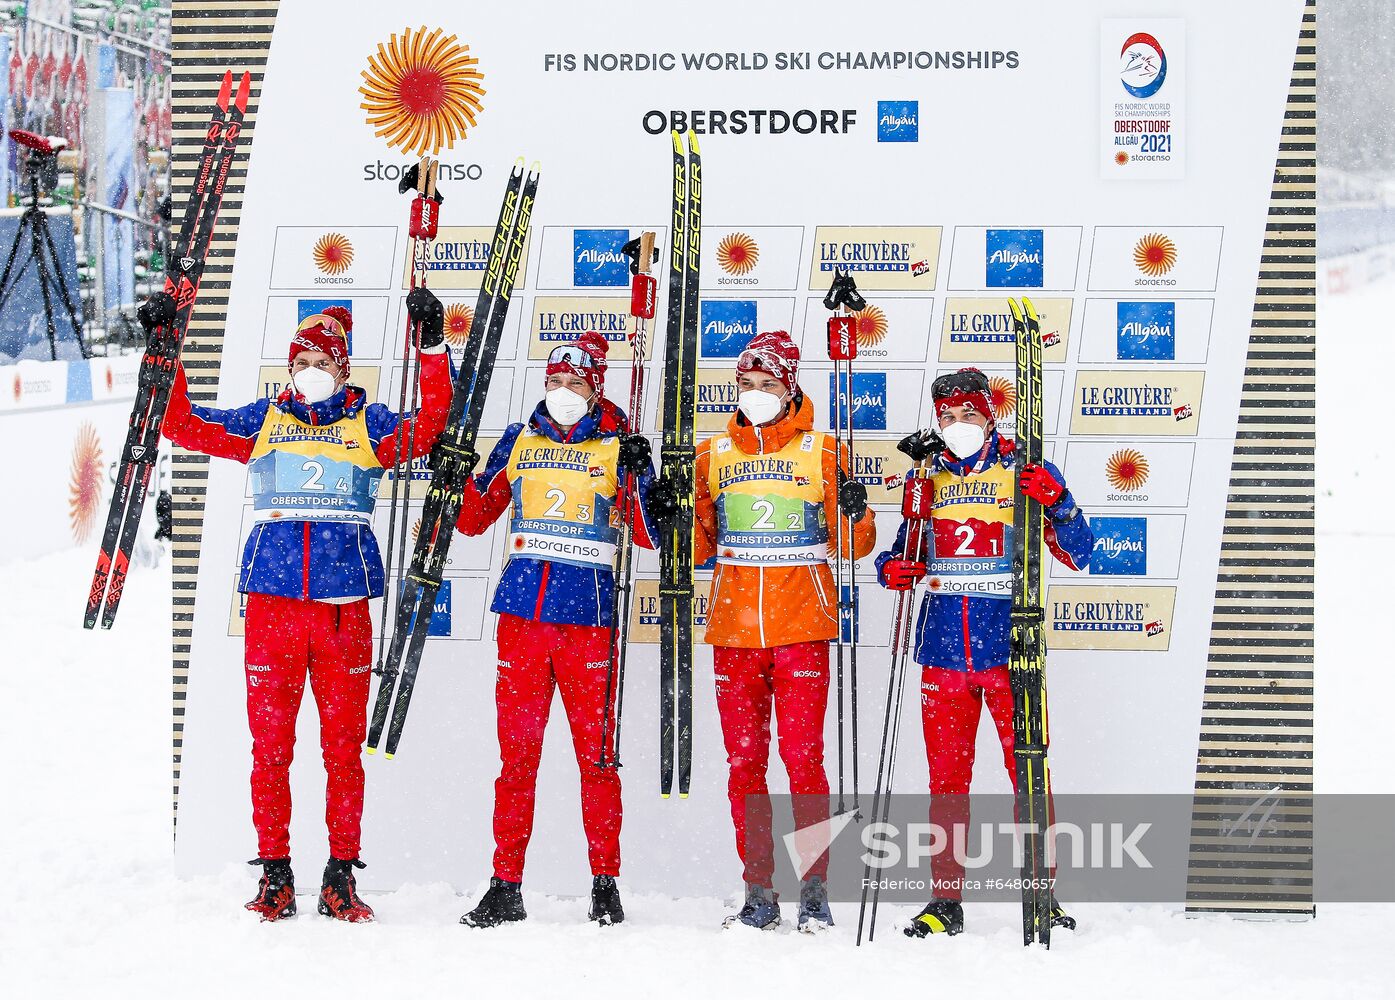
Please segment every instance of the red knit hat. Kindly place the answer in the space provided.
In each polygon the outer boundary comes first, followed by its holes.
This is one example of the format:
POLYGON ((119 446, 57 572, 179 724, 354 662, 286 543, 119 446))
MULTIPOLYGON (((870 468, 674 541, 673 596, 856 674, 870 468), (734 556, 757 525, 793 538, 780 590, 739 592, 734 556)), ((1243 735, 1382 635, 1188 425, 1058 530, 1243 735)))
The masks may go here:
POLYGON ((796 390, 800 351, 787 332, 780 330, 759 333, 751 339, 737 360, 736 369, 738 374, 760 370, 782 381, 790 394, 796 390))
POLYGON ((350 372, 350 363, 347 333, 352 329, 351 313, 344 306, 331 306, 322 313, 311 315, 300 323, 290 343, 288 366, 292 365, 299 352, 310 350, 319 351, 330 356, 346 378, 350 372))
POLYGON ((603 395, 605 374, 607 366, 608 341, 595 331, 588 331, 579 336, 574 342, 556 347, 549 356, 545 374, 569 373, 585 379, 590 385, 597 398, 603 395))
POLYGON ((968 367, 936 378, 932 384, 932 399, 936 421, 946 409, 955 406, 978 411, 990 422, 995 419, 995 410, 990 386, 987 376, 977 368, 968 367))

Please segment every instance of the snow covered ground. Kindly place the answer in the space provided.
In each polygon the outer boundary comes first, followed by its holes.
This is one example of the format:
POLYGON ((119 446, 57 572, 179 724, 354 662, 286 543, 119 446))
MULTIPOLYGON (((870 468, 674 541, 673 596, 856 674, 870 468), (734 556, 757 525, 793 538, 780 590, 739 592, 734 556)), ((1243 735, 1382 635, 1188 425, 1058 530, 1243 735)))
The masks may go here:
MULTIPOLYGON (((253 889, 253 871, 231 860, 221 877, 182 882, 171 875, 168 568, 133 573, 117 629, 111 634, 84 633, 76 615, 92 566, 90 551, 0 566, 0 710, 10 757, 0 779, 0 994, 8 997, 334 995, 425 997, 491 989, 519 996, 852 996, 1002 996, 1028 988, 1043 997, 1156 997, 1249 995, 1395 997, 1384 940, 1395 906, 1322 905, 1313 923, 1268 923, 1189 917, 1167 906, 1078 906, 1081 931, 1060 935, 1050 954, 1020 947, 1012 905, 971 906, 968 933, 953 940, 908 941, 894 930, 913 908, 884 907, 881 937, 870 947, 854 949, 855 906, 834 907, 839 926, 826 936, 717 930, 726 902, 626 896, 628 923, 603 931, 585 922, 585 900, 528 897, 528 923, 491 932, 469 931, 455 922, 470 903, 443 885, 417 885, 370 899, 381 919, 369 926, 343 926, 313 915, 313 897, 301 896, 301 917, 279 925, 262 925, 240 908, 253 889)), ((1372 384, 1360 372, 1395 363, 1395 347, 1375 310, 1395 293, 1394 283, 1323 302, 1319 488, 1319 784, 1324 791, 1392 791, 1373 751, 1380 713, 1395 693, 1387 655, 1372 653, 1367 625, 1389 615, 1392 586, 1375 568, 1395 564, 1395 533, 1367 522, 1394 484, 1387 427, 1366 417, 1372 384)), ((314 889, 319 870, 301 870, 302 889, 314 889)), ((0 523, 23 523, 18 510, 4 510, 0 523)))

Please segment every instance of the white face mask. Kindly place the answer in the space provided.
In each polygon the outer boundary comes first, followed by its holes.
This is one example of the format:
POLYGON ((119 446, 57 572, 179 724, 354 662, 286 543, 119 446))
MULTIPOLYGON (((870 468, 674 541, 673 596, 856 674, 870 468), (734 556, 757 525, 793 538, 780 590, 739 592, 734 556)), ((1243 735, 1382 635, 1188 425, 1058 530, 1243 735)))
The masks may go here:
POLYGON ((308 367, 292 373, 292 382, 296 391, 312 404, 324 401, 332 396, 337 389, 336 378, 328 372, 320 368, 308 367))
POLYGON ((940 434, 950 451, 959 459, 967 459, 977 454, 983 447, 986 441, 986 429, 979 425, 963 421, 957 421, 940 430, 940 434))
POLYGON ((761 390, 746 390, 739 393, 738 407, 752 425, 762 425, 776 418, 783 410, 785 397, 761 390))
POLYGON ((567 426, 575 425, 586 413, 591 402, 567 387, 557 387, 546 391, 546 407, 551 418, 560 425, 567 426))

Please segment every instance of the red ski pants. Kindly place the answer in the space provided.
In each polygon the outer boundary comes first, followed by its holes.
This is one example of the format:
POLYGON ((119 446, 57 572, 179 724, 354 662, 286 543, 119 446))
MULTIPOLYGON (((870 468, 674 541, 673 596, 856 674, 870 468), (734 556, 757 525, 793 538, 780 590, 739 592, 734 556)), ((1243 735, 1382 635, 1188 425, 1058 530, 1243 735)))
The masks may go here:
MULTIPOLYGON (((772 702, 778 730, 778 752, 787 772, 797 829, 827 820, 829 786, 824 767, 823 735, 829 688, 829 642, 823 640, 766 648, 713 647, 717 704, 729 766, 728 795, 745 882, 771 886, 773 874, 773 840, 766 774, 769 760, 772 702)), ((827 876, 827 854, 810 866, 807 874, 827 876)))
POLYGON ((372 638, 368 599, 338 605, 253 593, 248 595, 245 622, 245 659, 248 719, 253 741, 251 783, 253 821, 257 831, 259 856, 270 860, 290 857, 288 828, 291 812, 289 773, 295 742, 296 720, 308 674, 319 713, 322 755, 327 776, 326 818, 331 856, 345 860, 358 858, 364 787, 361 747, 366 735, 366 710, 369 693, 372 638))
MULTIPOLYGON (((1002 747, 1004 763, 1015 792, 1016 786, 1016 765, 1014 753, 1013 699, 1006 665, 970 672, 925 665, 922 669, 921 698, 923 727, 929 770, 929 786, 932 797, 931 820, 947 832, 950 844, 966 842, 970 808, 969 795, 981 709, 986 701, 1002 747)), ((950 849, 931 858, 935 897, 961 899, 964 867, 950 849)), ((1048 817, 1055 813, 1048 798, 1048 817)))
POLYGON ((581 781, 581 808, 592 874, 617 876, 620 868, 619 836, 622 818, 621 785, 617 769, 598 767, 609 650, 609 629, 596 627, 535 622, 506 614, 499 615, 496 702, 501 771, 495 784, 494 831, 495 842, 494 875, 507 881, 520 882, 533 825, 537 774, 554 688, 559 690, 570 728, 581 781))

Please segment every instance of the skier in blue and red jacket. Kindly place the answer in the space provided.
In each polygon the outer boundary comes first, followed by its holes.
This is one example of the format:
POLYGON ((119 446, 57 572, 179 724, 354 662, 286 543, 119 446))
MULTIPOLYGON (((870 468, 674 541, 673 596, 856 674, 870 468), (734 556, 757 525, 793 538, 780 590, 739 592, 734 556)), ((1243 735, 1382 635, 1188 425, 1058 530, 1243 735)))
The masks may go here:
POLYGON ((654 548, 654 519, 647 507, 654 478, 649 441, 629 431, 627 415, 604 395, 607 341, 593 331, 551 351, 546 368, 546 396, 526 422, 509 425, 480 474, 467 484, 457 528, 468 536, 482 534, 507 510, 510 516, 506 563, 490 609, 498 614, 496 702, 501 771, 495 785, 493 874, 487 892, 460 922, 478 928, 526 919, 521 893, 525 854, 532 833, 537 771, 554 689, 559 690, 569 724, 581 780, 581 808, 593 881, 590 918, 603 926, 625 918, 615 880, 620 867, 621 785, 617 768, 598 766, 603 724, 606 705, 614 563, 626 472, 634 474, 639 499, 632 537, 641 547, 654 548))
MULTIPOLYGON (((922 719, 936 824, 948 831, 966 829, 976 734, 983 704, 987 704, 1002 746, 1004 763, 1015 788, 1013 698, 1008 677, 1010 617, 1013 593, 1012 536, 1017 454, 1013 441, 998 434, 989 382, 980 370, 969 368, 937 378, 931 387, 935 424, 946 448, 932 459, 933 515, 924 530, 920 552, 907 552, 904 522, 892 547, 876 558, 880 584, 892 590, 906 590, 928 577, 928 592, 919 610, 915 634, 915 661, 922 665, 921 694, 922 719)), ((1022 491, 1044 505, 1044 542, 1054 558, 1072 570, 1086 568, 1093 548, 1093 532, 1055 465, 1047 462, 1022 468, 1022 491)), ((934 897, 906 931, 909 936, 961 932, 963 925, 961 900, 964 868, 951 849, 932 857, 934 897)), ((1053 900, 1054 923, 1071 928, 1075 924, 1053 900)))
MULTIPOLYGON (((330 851, 318 905, 320 913, 351 921, 372 920, 372 911, 357 895, 353 871, 359 862, 364 776, 360 754, 365 735, 372 643, 369 598, 383 596, 384 569, 370 521, 384 469, 408 458, 427 454, 444 427, 452 393, 450 365, 444 344, 442 304, 424 287, 408 294, 407 312, 419 325, 421 408, 403 419, 386 405, 366 402, 366 391, 349 383, 348 310, 336 306, 302 320, 291 341, 288 360, 290 383, 276 399, 264 398, 236 409, 214 409, 191 404, 182 365, 177 371, 162 434, 183 448, 249 465, 255 521, 245 545, 237 589, 246 595, 245 650, 248 719, 253 739, 252 802, 262 875, 257 895, 246 907, 270 921, 295 913, 288 827, 291 808, 289 781, 297 715, 307 675, 319 710, 323 759, 327 775, 326 812, 330 851)), ((160 292, 142 310, 142 322, 157 326, 173 318, 173 301, 160 292)))

